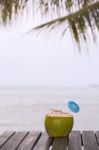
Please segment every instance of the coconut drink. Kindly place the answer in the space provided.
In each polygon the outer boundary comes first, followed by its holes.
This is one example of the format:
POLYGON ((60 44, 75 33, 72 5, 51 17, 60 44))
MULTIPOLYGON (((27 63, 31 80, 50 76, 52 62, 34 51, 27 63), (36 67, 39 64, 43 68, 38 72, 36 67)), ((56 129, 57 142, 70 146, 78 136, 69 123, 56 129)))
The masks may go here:
POLYGON ((47 113, 45 117, 44 123, 46 131, 47 132, 49 136, 54 137, 63 137, 69 135, 69 134, 71 131, 72 130, 74 121, 73 116, 72 114, 63 112, 62 111, 52 110, 52 112, 47 113))

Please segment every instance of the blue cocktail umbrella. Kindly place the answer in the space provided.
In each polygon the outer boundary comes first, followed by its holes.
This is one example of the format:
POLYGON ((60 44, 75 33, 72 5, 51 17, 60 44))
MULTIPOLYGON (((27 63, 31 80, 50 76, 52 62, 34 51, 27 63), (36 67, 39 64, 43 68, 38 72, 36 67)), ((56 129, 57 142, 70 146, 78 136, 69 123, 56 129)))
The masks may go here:
POLYGON ((69 100, 68 105, 69 108, 72 112, 77 113, 80 111, 80 107, 79 106, 76 102, 72 101, 70 101, 69 100))

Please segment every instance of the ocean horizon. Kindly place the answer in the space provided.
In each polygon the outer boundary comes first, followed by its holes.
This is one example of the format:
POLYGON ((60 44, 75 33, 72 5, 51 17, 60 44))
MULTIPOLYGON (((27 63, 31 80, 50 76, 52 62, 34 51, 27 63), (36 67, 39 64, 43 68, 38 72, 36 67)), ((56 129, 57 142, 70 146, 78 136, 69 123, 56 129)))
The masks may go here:
POLYGON ((75 114, 71 112, 74 116, 75 123, 74 124, 74 130, 99 130, 99 116, 98 118, 99 110, 99 87, 97 86, 77 87, 42 87, 38 86, 40 87, 0 87, 0 132, 2 132, 6 130, 44 130, 44 118, 46 114, 51 108, 58 109, 68 112, 70 112, 70 111, 67 106, 67 104, 69 100, 73 100, 77 102, 79 104, 80 108, 80 112, 77 114, 75 114))

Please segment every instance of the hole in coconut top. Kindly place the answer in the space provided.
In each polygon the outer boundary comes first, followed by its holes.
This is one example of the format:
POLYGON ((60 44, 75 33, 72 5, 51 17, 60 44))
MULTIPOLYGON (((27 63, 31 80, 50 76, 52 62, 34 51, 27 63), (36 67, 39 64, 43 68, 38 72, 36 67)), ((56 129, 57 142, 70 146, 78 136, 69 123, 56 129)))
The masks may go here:
POLYGON ((60 112, 58 111, 56 112, 53 111, 47 114, 46 115, 46 116, 55 117, 73 117, 70 113, 60 112))

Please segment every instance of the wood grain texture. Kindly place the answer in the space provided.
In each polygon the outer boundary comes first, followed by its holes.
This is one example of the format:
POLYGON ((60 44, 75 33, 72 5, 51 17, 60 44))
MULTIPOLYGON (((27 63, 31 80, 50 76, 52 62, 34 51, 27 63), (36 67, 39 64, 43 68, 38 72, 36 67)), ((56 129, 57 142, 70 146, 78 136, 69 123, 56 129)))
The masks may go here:
POLYGON ((0 137, 0 149, 15 133, 16 132, 9 132, 11 131, 7 132, 4 132, 0 137))
POLYGON ((81 132, 79 131, 72 131, 70 135, 69 136, 68 150, 82 150, 81 139, 81 132))
POLYGON ((82 136, 83 144, 84 150, 99 150, 97 143, 97 141, 95 135, 93 131, 83 131, 82 136))
POLYGON ((29 132, 16 132, 3 146, 0 150, 14 150, 19 146, 22 141, 26 136, 28 133, 29 132))
POLYGON ((96 138, 98 146, 99 146, 99 131, 95 131, 97 132, 94 134, 96 134, 96 138))
POLYGON ((52 145, 52 150, 66 150, 67 149, 68 141, 68 135, 67 137, 63 137, 55 138, 52 145))
POLYGON ((65 137, 57 138, 52 138, 48 136, 46 132, 34 131, 28 132, 14 132, 6 131, 8 132, 4 132, 1 136, 0 134, 0 150, 49 150, 49 148, 51 148, 50 150, 67 150, 65 149, 72 150, 99 150, 99 131, 94 132, 92 131, 83 131, 82 133, 79 131, 72 131, 69 136, 69 138, 65 137))
POLYGON ((34 146, 33 150, 49 150, 49 148, 51 144, 53 139, 46 134, 48 133, 43 132, 39 140, 35 146, 34 146))
POLYGON ((41 134, 41 132, 37 132, 31 131, 33 132, 29 132, 29 133, 26 137, 22 142, 18 148, 17 150, 29 150, 33 149, 33 148, 39 139, 41 134))

